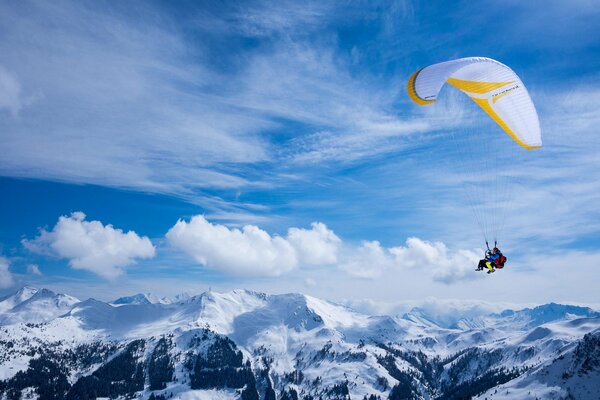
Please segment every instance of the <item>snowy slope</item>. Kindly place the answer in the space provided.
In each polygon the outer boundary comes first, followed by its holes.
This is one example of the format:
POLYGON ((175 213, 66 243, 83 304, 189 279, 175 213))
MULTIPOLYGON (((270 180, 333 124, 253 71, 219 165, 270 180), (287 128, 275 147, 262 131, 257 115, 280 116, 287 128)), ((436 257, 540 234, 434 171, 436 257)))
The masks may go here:
POLYGON ((483 393, 478 398, 485 399, 505 398, 509 396, 525 399, 548 398, 571 398, 585 400, 594 400, 599 398, 600 366, 600 329, 596 329, 570 345, 567 351, 561 352, 559 356, 541 364, 529 373, 483 393))

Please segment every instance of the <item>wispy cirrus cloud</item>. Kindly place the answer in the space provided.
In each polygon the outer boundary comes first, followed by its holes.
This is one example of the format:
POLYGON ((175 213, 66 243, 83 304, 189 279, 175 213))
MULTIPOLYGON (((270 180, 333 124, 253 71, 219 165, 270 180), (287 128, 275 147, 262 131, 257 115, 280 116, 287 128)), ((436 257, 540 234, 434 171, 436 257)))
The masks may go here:
MULTIPOLYGON (((209 45, 194 45, 185 32, 174 27, 167 13, 158 17, 152 5, 140 6, 138 22, 132 23, 125 9, 104 10, 91 3, 44 3, 3 4, 4 39, 1 47, 7 66, 20 71, 20 81, 2 79, 13 88, 9 110, 14 113, 23 106, 18 93, 21 86, 41 93, 44 97, 19 121, 1 119, 0 124, 5 132, 1 144, 10 156, 3 158, 0 169, 4 175, 90 183, 172 194, 190 198, 203 196, 202 190, 225 189, 251 186, 269 178, 257 175, 250 181, 247 169, 254 163, 280 160, 266 132, 284 129, 283 119, 304 124, 303 132, 311 134, 329 127, 340 140, 348 127, 356 131, 339 146, 338 154, 361 156, 361 150, 378 142, 368 136, 381 132, 385 135, 404 134, 415 128, 422 129, 423 123, 405 123, 389 111, 394 97, 388 93, 383 97, 350 75, 346 60, 335 54, 335 38, 314 43, 294 35, 307 29, 301 21, 332 18, 328 10, 316 4, 299 7, 290 3, 291 14, 267 4, 257 4, 243 12, 224 13, 213 17, 213 23, 198 29, 209 29, 214 36, 227 30, 233 43, 247 35, 259 39, 269 32, 283 32, 292 27, 290 34, 272 36, 255 50, 238 44, 239 55, 229 52, 222 58, 236 66, 230 70, 217 68, 209 45)), ((306 149, 316 157, 316 149, 323 147, 317 134, 306 149)), ((329 154, 318 156, 335 159, 331 148, 329 154)))
MULTIPOLYGON (((3 157, 0 170, 5 175, 90 183, 181 195, 190 194, 199 188, 224 188, 244 186, 250 183, 231 169, 217 167, 219 163, 247 163, 266 159, 266 145, 256 132, 273 125, 269 120, 246 113, 235 113, 231 105, 216 102, 200 89, 219 77, 217 73, 208 71, 199 63, 190 62, 189 49, 180 32, 163 23, 149 24, 153 11, 150 7, 140 7, 141 23, 127 23, 123 10, 103 10, 90 3, 43 3, 3 4, 2 20, 5 31, 2 47, 6 68, 20 70, 18 85, 13 81, 14 92, 18 89, 40 92, 44 97, 18 119, 0 119, 2 146, 8 157, 3 157)), ((13 113, 22 107, 22 101, 14 93, 10 105, 13 113)))

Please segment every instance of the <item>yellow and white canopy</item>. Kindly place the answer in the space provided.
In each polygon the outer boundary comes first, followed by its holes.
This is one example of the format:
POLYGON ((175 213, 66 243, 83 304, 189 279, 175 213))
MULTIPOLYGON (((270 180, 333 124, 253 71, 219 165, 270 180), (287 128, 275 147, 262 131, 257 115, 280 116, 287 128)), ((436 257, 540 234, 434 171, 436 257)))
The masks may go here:
POLYGON ((520 78, 507 66, 492 59, 480 57, 468 57, 431 65, 417 71, 411 76, 408 82, 408 92, 411 99, 420 105, 426 105, 435 102, 444 83, 448 83, 465 93, 474 101, 507 133, 520 145, 527 149, 538 148, 542 146, 540 125, 537 113, 528 92, 520 78))

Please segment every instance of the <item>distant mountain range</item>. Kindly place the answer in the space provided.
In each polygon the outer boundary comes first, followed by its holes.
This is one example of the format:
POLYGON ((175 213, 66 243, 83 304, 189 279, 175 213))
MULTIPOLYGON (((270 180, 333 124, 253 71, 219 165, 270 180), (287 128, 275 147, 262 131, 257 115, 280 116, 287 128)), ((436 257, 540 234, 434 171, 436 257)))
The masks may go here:
POLYGON ((176 303, 188 300, 192 296, 187 293, 182 293, 175 296, 171 298, 167 297, 159 298, 150 293, 141 293, 130 296, 121 297, 112 302, 113 305, 138 304, 153 304, 157 303, 164 304, 169 304, 176 303))
POLYGON ((0 398, 79 399, 97 398, 290 400, 347 399, 369 400, 384 399, 598 399, 600 391, 600 313, 587 307, 551 303, 535 307, 474 316, 433 314, 417 307, 402 316, 373 316, 357 312, 347 307, 301 294, 271 295, 244 290, 221 293, 211 292, 160 299, 149 294, 138 294, 117 299, 110 303, 89 299, 84 301, 48 290, 27 287, 0 299, 0 398))

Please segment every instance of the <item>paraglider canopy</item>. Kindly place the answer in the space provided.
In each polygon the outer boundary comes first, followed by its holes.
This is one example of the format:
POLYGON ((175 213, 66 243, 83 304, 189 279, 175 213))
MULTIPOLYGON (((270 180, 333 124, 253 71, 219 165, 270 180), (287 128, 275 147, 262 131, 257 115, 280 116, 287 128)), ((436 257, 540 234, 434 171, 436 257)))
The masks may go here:
POLYGON ((488 114, 513 140, 526 149, 538 148, 542 146, 541 133, 537 112, 526 88, 518 76, 507 66, 490 58, 478 57, 468 57, 430 65, 413 73, 408 82, 408 94, 415 103, 422 105, 434 103, 443 85, 447 83, 460 90, 468 96, 488 114))

